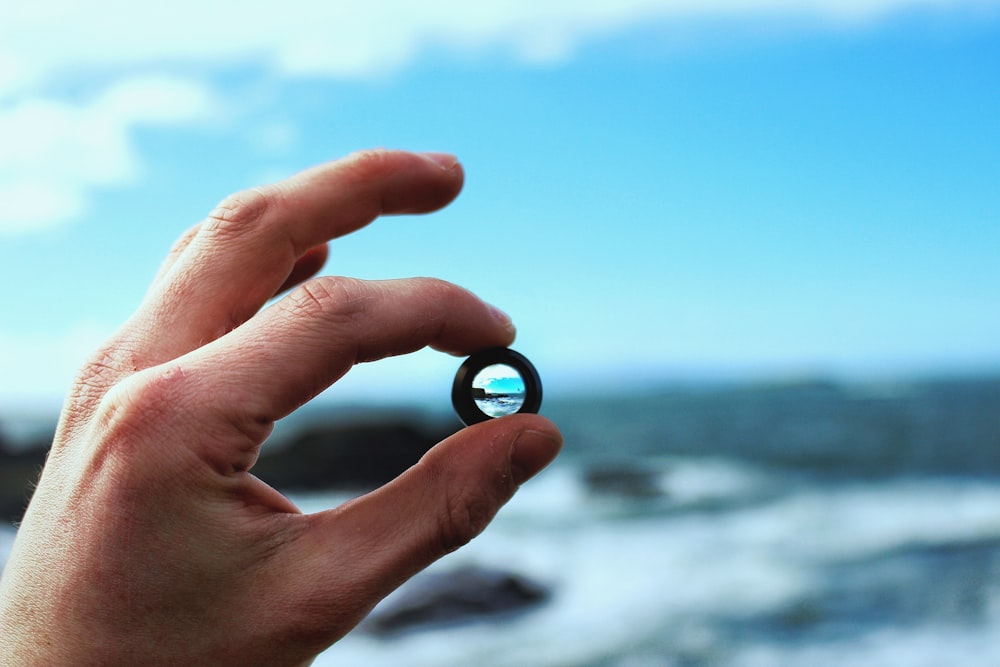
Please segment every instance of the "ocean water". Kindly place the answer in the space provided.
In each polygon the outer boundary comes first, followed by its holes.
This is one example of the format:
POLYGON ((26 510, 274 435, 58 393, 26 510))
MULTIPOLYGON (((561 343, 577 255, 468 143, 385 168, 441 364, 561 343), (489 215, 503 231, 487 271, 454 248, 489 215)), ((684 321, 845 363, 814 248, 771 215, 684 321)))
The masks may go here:
MULTIPOLYGON (((550 602, 520 616, 383 638, 352 633, 321 656, 315 665, 538 667, 772 667, 776 666, 967 667, 1000 664, 1000 380, 957 380, 851 385, 817 382, 741 387, 680 387, 635 395, 549 402, 545 410, 564 430, 567 445, 558 462, 524 487, 483 535, 433 567, 441 572, 471 564, 515 570, 553 588, 550 602)), ((332 499, 316 496, 299 501, 319 509, 332 499)))
POLYGON ((318 659, 316 665, 536 665, 540 666, 741 665, 1000 665, 1000 489, 990 483, 937 480, 835 485, 773 494, 778 478, 716 462, 666 461, 684 489, 687 510, 666 507, 639 509, 616 502, 589 499, 568 467, 555 468, 524 490, 481 538, 436 566, 441 572, 464 563, 511 568, 553 586, 554 596, 549 604, 511 620, 421 632, 386 640, 363 635, 349 636, 318 659))
MULTIPOLYGON (((846 385, 820 382, 743 387, 680 387, 627 396, 550 400, 544 411, 563 427, 567 445, 558 462, 522 488, 482 536, 432 567, 440 573, 471 564, 517 571, 551 588, 548 602, 524 614, 385 637, 353 632, 320 656, 315 665, 535 667, 869 666, 958 667, 1000 664, 1000 380, 956 380, 874 385, 846 385)), ((293 497, 306 512, 336 506, 345 496, 323 494, 293 497)), ((9 548, 10 533, 0 531, 0 556, 9 548)))
POLYGON ((516 394, 512 395, 489 396, 482 399, 475 399, 475 403, 482 412, 491 417, 497 417, 504 416, 516 413, 524 403, 524 394, 516 394))

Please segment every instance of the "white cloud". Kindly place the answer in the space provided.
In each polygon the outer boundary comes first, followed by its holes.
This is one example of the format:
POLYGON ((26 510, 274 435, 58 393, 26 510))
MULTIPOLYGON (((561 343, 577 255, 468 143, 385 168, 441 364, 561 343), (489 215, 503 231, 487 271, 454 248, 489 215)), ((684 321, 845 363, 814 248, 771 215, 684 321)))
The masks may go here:
MULTIPOLYGON (((386 0, 352 3, 288 0, 264 2, 249 0, 174 0, 168 3, 147 3, 130 0, 37 0, 6 3, 0 11, 0 203, 0 234, 21 233, 62 223, 85 211, 92 188, 125 184, 139 175, 142 166, 131 136, 138 125, 190 123, 213 113, 213 94, 199 82, 150 74, 167 71, 196 71, 205 76, 226 66, 256 64, 282 76, 363 77, 400 67, 431 46, 461 53, 484 49, 505 51, 524 62, 551 62, 569 58, 585 41, 635 25, 709 19, 792 18, 841 23, 868 22, 893 13, 917 9, 966 10, 1000 7, 1000 0, 546 0, 426 0, 422 2, 386 0), (70 82, 81 87, 87 80, 105 82, 88 101, 69 103, 52 92, 70 82)), ((278 144, 291 135, 271 137, 278 144)))
POLYGON ((525 57, 561 56, 588 37, 651 21, 674 21, 690 19, 792 16, 841 21, 867 21, 897 12, 914 9, 971 9, 998 6, 997 0, 547 0, 427 0, 417 3, 400 0, 373 0, 363 3, 318 2, 311 0, 256 2, 245 0, 177 0, 167 3, 142 3, 131 0, 38 0, 17 4, 0 19, 0 95, 43 84, 54 76, 103 68, 140 68, 168 63, 219 64, 261 61, 281 72, 362 76, 404 63, 426 45, 464 48, 505 47, 525 57))
POLYGON ((208 115, 215 104, 208 88, 188 81, 162 77, 131 78, 115 83, 91 100, 76 104, 37 97, 20 98, 0 108, 0 235, 43 229, 79 216, 86 208, 91 188, 125 184, 136 178, 141 170, 141 161, 132 138, 135 127, 185 122, 208 115))

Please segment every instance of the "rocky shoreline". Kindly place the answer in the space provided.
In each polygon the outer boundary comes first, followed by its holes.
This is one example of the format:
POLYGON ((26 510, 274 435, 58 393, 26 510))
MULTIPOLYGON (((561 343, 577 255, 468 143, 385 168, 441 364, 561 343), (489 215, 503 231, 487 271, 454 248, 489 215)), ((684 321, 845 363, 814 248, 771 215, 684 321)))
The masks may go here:
MULTIPOLYGON (((458 425, 450 420, 433 421, 412 419, 407 415, 387 410, 384 414, 366 414, 356 419, 343 417, 325 422, 315 419, 308 425, 289 434, 273 446, 265 445, 253 473, 276 488, 287 493, 342 490, 361 491, 379 486, 390 480, 412 465, 432 446, 455 431, 458 425)), ((15 524, 21 519, 45 460, 51 437, 51 432, 26 442, 10 443, 0 435, 0 520, 15 524)))
MULTIPOLYGON (((286 493, 347 490, 358 493, 384 484, 417 462, 426 451, 458 428, 453 420, 414 419, 412 415, 388 411, 380 415, 366 414, 354 419, 314 420, 283 435, 271 446, 265 446, 253 474, 286 493)), ((361 631, 386 639, 405 633, 462 624, 498 620, 525 613, 549 601, 552 589, 519 573, 485 567, 470 566, 450 573, 420 574, 407 584, 396 598, 367 620, 361 631)), ((0 519, 15 524, 21 519, 44 462, 51 437, 13 444, 0 439, 0 519)))

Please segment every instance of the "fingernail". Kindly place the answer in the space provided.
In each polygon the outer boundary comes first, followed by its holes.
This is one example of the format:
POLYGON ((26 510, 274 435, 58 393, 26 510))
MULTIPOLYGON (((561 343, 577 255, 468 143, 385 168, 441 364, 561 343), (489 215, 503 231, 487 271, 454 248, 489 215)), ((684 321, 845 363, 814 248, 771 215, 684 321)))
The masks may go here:
POLYGON ((553 460, 561 448, 561 439, 550 433, 531 430, 525 430, 517 437, 512 446, 510 457, 510 465, 511 475, 515 484, 520 485, 535 475, 553 460))
POLYGON ((453 169, 458 163, 458 158, 454 155, 446 153, 426 152, 421 154, 427 159, 433 162, 446 171, 453 169))
POLYGON ((490 305, 489 308, 495 320, 501 324, 506 331, 513 336, 516 334, 516 328, 510 316, 502 310, 494 306, 490 305))

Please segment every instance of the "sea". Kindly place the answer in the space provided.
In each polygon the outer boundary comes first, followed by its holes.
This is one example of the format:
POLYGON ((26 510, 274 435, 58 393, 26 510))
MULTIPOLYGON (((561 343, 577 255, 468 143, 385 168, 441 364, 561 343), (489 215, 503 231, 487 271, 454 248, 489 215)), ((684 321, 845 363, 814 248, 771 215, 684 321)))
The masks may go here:
MULTIPOLYGON (((316 658, 315 666, 416 667, 783 667, 979 667, 1000 664, 1000 377, 855 382, 811 379, 753 384, 691 384, 649 387, 640 392, 553 398, 542 409, 566 435, 564 454, 548 469, 526 484, 480 537, 430 568, 441 575, 471 566, 515 572, 548 588, 549 599, 524 611, 386 636, 356 631, 316 658)), ((342 493, 293 496, 304 512, 334 507, 347 498, 342 493)), ((0 557, 7 553, 13 532, 0 530, 0 557)))

